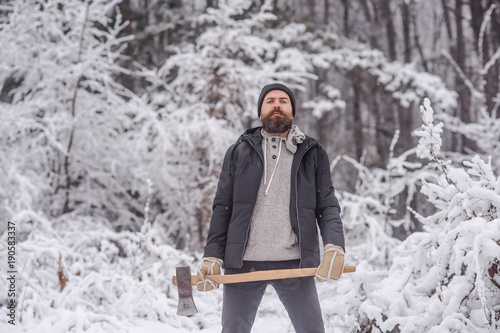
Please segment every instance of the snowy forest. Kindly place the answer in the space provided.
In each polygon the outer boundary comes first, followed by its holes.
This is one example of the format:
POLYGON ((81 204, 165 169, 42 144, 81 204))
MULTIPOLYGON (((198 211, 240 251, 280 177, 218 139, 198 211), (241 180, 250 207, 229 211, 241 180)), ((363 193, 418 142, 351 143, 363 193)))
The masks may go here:
MULTIPOLYGON (((257 115, 257 99, 264 84, 281 81, 293 89, 297 102, 296 124, 308 135, 319 140, 329 156, 333 183, 341 205, 346 241, 346 265, 356 265, 357 271, 326 283, 317 283, 326 329, 330 333, 500 332, 500 29, 500 0, 65 0, 1 0, 0 11, 0 332, 219 332, 223 290, 193 292, 199 314, 187 317, 177 316, 177 289, 170 283, 176 267, 188 265, 195 272, 200 265, 224 152, 246 128, 261 125, 257 115)), ((259 309, 253 332, 294 332, 286 312, 273 290, 268 290, 259 309)))

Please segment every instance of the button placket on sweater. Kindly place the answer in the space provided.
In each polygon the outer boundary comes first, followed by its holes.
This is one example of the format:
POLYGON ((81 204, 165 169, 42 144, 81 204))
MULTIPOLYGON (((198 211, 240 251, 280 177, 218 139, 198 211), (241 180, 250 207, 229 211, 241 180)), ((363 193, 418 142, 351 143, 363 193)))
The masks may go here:
POLYGON ((267 150, 265 153, 267 156, 267 164, 268 171, 267 176, 267 180, 266 184, 270 180, 271 176, 269 170, 273 170, 275 166, 278 161, 278 150, 280 142, 281 139, 281 143, 285 148, 285 140, 280 138, 274 137, 268 137, 264 139, 266 139, 268 143, 267 146, 267 150))
MULTIPOLYGON (((275 159, 277 158, 276 153, 277 148, 276 144, 274 144, 270 147, 272 147, 271 154, 272 152, 272 159, 276 160, 275 159)), ((275 138, 272 138, 273 143, 274 142, 276 141, 275 138)))
POLYGON ((268 146, 268 152, 265 153, 268 153, 273 161, 271 162, 273 162, 272 166, 274 166, 274 164, 276 161, 278 157, 277 154, 278 154, 278 150, 277 141, 280 139, 272 138, 271 137, 271 142, 272 140, 273 144, 268 146))

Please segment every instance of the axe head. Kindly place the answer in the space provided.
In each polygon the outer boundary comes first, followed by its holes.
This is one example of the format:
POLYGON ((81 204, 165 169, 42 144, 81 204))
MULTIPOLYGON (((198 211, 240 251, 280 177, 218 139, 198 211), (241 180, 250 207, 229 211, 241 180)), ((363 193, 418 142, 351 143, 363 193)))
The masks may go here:
POLYGON ((176 274, 178 293, 178 306, 177 315, 187 316, 196 314, 198 312, 193 299, 191 281, 191 270, 189 266, 185 266, 181 267, 176 267, 176 274))

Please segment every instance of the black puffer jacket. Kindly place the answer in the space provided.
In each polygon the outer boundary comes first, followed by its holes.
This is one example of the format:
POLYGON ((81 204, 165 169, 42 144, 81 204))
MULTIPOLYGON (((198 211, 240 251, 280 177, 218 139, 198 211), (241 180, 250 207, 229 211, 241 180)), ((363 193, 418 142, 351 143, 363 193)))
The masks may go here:
MULTIPOLYGON (((221 258, 224 262, 224 268, 240 268, 243 263, 243 257, 249 234, 251 219, 263 173, 263 159, 261 126, 246 131, 226 152, 213 205, 213 211, 204 256, 221 258)), ((319 244, 316 221, 319 226, 324 244, 334 244, 344 248, 344 237, 339 204, 332 187, 328 156, 316 140, 306 136, 304 142, 299 144, 292 163, 292 171, 290 205, 290 215, 292 228, 298 237, 301 259, 301 267, 317 267, 320 263, 319 244)))

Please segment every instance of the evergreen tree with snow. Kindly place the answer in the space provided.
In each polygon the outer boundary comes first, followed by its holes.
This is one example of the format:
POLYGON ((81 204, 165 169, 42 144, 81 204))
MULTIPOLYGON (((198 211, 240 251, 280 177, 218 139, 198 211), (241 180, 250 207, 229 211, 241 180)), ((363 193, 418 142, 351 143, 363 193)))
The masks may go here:
POLYGON ((425 227, 424 232, 411 234, 394 252, 393 263, 386 278, 371 286, 366 300, 361 303, 359 310, 367 320, 372 330, 387 332, 396 329, 400 332, 491 332, 500 329, 500 275, 499 264, 500 242, 500 217, 497 212, 500 201, 500 178, 493 173, 490 160, 484 161, 477 156, 464 163, 464 167, 456 166, 441 157, 443 123, 433 124, 434 111, 427 98, 422 106, 423 126, 415 134, 420 137, 416 155, 429 160, 438 173, 437 182, 425 182, 422 191, 436 208, 436 213, 426 217, 418 216, 425 227))

